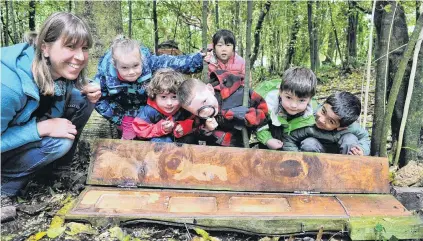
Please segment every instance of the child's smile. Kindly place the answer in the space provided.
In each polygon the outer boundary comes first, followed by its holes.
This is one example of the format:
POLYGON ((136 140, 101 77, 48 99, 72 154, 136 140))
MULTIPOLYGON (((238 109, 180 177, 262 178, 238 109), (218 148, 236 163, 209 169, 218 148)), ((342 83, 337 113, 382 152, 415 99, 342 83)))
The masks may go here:
POLYGON ((163 111, 168 114, 172 114, 173 113, 180 108, 179 100, 178 99, 176 94, 172 93, 163 93, 161 94, 157 94, 156 99, 157 106, 163 111))

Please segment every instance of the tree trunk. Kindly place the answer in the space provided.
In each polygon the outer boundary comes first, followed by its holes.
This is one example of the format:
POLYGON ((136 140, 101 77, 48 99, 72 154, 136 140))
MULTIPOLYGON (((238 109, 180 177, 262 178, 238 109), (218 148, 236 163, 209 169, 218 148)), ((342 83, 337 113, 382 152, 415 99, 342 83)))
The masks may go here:
MULTIPOLYGON (((208 28, 207 24, 208 10, 208 0, 204 0, 203 2, 202 9, 202 47, 205 52, 207 50, 208 38, 207 34, 208 28)), ((203 61, 204 66, 203 67, 202 75, 202 79, 204 82, 208 82, 208 65, 207 63, 203 61)))
POLYGON ((265 4, 264 8, 261 12, 254 32, 254 37, 255 41, 253 53, 251 57, 250 67, 252 68, 253 67, 258 55, 260 44, 260 34, 262 29, 262 25, 265 17, 269 10, 272 2, 268 1, 265 4))
MULTIPOLYGON (((394 2, 382 1, 378 1, 375 14, 375 26, 377 34, 376 55, 377 62, 376 67, 375 102, 372 135, 372 155, 380 155, 379 151, 381 148, 379 143, 387 141, 380 139, 383 133, 382 129, 383 123, 380 117, 385 115, 386 96, 389 95, 394 76, 398 69, 398 65, 402 58, 403 53, 408 40, 408 35, 405 15, 402 7, 398 3, 398 7, 394 2), (387 40, 388 40, 392 22, 396 23, 392 27, 392 32, 389 45, 389 51, 387 50, 388 46, 387 40), (396 50, 389 54, 388 63, 386 61, 386 53, 396 50), (388 5, 391 5, 389 12, 384 8, 388 5), (386 73, 386 63, 389 67, 386 73), (392 19, 395 11, 395 20, 392 19), (385 75, 388 78, 385 84, 385 75)), ((391 130, 393 143, 397 139, 397 135, 399 130, 406 93, 406 87, 408 84, 409 68, 405 74, 406 81, 403 81, 400 86, 398 97, 397 97, 392 120, 391 130)))
MULTIPOLYGON (((132 17, 133 13, 132 12, 132 0, 128 0, 128 15, 129 19, 128 24, 128 37, 131 38, 132 38, 132 31, 133 33, 132 28, 133 22, 132 17)), ((154 5, 153 7, 153 22, 154 20, 154 5)), ((155 50, 156 52, 156 47, 155 50)))
POLYGON ((347 51, 346 62, 347 66, 350 64, 355 64, 355 62, 357 55, 357 49, 356 38, 357 34, 358 16, 358 11, 356 11, 355 6, 356 5, 355 1, 348 1, 348 19, 347 40, 347 51))
POLYGON ((31 0, 29 3, 29 30, 31 31, 35 31, 35 19, 36 9, 36 5, 35 0, 31 0))
POLYGON ((158 35, 158 30, 157 13, 157 1, 155 0, 153 0, 153 14, 154 32, 154 52, 157 56, 158 46, 158 40, 159 42, 158 35))
MULTIPOLYGON (((250 83, 249 83, 251 76, 251 72, 250 70, 252 65, 251 64, 250 54, 251 48, 251 38, 252 18, 252 14, 253 2, 250 0, 251 1, 247 1, 247 16, 246 37, 246 64, 244 84, 243 102, 243 106, 248 108, 249 104, 249 91, 250 83)), ((245 148, 249 148, 249 142, 248 133, 246 127, 243 127, 242 130, 243 140, 244 146, 245 148)))
POLYGON ((336 49, 336 45, 335 41, 334 32, 332 31, 329 32, 328 43, 328 48, 326 54, 326 58, 325 62, 331 63, 335 64, 334 54, 336 49))
MULTIPOLYGON (((402 115, 404 104, 405 93, 400 94, 401 89, 407 85, 406 81, 403 81, 404 76, 407 71, 407 66, 410 59, 412 55, 414 47, 417 41, 421 29, 423 25, 423 19, 421 15, 416 23, 414 31, 405 49, 402 54, 398 64, 395 64, 396 68, 392 86, 390 90, 389 96, 382 129, 380 138, 381 142, 379 150, 381 156, 387 156, 386 150, 386 146, 388 131, 392 124, 392 139, 396 140, 398 133, 401 120, 398 115, 402 115), (395 116, 393 116, 394 109, 395 107, 395 116), (399 103, 402 98, 403 102, 399 103), (399 111, 398 108, 403 108, 399 111)), ((405 16, 403 10, 401 6, 398 6, 399 10, 400 16, 397 20, 395 26, 401 26, 402 20, 405 25, 405 32, 407 32, 407 27, 405 23, 405 16)), ((398 33, 403 33, 404 29, 398 29, 395 27, 393 33, 394 35, 398 33)), ((405 76, 406 80, 408 80, 410 76, 405 76)))
POLYGON ((215 21, 216 29, 220 29, 219 24, 219 13, 218 0, 215 0, 215 21))
POLYGON ((93 47, 90 51, 89 72, 89 76, 92 76, 96 73, 98 60, 108 49, 111 43, 116 36, 123 33, 123 24, 121 12, 121 1, 75 1, 75 11, 78 15, 83 17, 90 27, 94 42, 93 47))
POLYGON ((312 3, 311 1, 307 1, 307 6, 308 24, 309 41, 310 57, 310 63, 311 69, 314 73, 316 71, 316 67, 315 58, 314 53, 315 55, 314 46, 314 34, 315 32, 313 30, 313 15, 312 10, 313 8, 312 3))
POLYGON ((72 11, 72 0, 69 0, 68 3, 68 12, 71 13, 72 11))
MULTIPOLYGON (((336 29, 335 25, 334 25, 332 13, 331 3, 329 2, 328 1, 328 5, 330 9, 330 14, 331 24, 332 26, 335 39, 336 46, 337 50, 337 53, 339 53, 339 57, 341 62, 341 64, 344 68, 345 66, 342 55, 340 48, 340 44, 336 29)), ((335 56, 334 61, 336 64, 336 53, 335 51, 335 56)))
POLYGON ((290 39, 288 45, 288 49, 286 54, 285 59, 284 71, 288 69, 290 66, 294 58, 295 52, 295 47, 298 31, 299 33, 300 25, 299 16, 297 13, 297 1, 295 0, 291 0, 292 6, 291 8, 295 17, 294 22, 294 24, 291 29, 290 39))
POLYGON ((415 83, 411 100, 410 105, 409 114, 407 119, 407 123, 405 128, 404 139, 404 156, 405 164, 412 160, 423 162, 423 144, 422 140, 423 134, 423 107, 423 60, 423 48, 420 49, 418 60, 419 59, 416 70, 415 83))
POLYGON ((18 34, 16 23, 14 7, 14 2, 12 1, 10 1, 10 13, 13 35, 13 44, 19 43, 18 34))
POLYGON ((419 9, 421 5, 421 0, 416 0, 416 22, 419 17, 420 13, 419 9))
POLYGON ((319 14, 320 5, 320 1, 316 1, 316 12, 313 17, 313 48, 314 54, 313 52, 315 67, 316 71, 315 69, 314 73, 317 74, 317 69, 318 69, 320 65, 319 54, 319 41, 318 28, 319 28, 317 19, 318 19, 317 15, 319 14))
MULTIPOLYGON (((5 1, 5 23, 3 25, 3 30, 5 47, 9 45, 9 29, 8 31, 9 23, 9 1, 5 1)), ((1 17, 3 18, 3 13, 1 17)))

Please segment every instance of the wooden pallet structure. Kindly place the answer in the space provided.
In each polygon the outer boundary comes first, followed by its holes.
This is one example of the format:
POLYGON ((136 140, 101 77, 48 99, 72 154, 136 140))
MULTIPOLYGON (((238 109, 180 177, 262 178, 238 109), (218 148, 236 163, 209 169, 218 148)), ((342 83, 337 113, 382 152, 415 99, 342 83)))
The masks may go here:
POLYGON ((346 232, 352 240, 374 240, 383 238, 388 239, 394 236, 399 239, 410 239, 423 238, 423 221, 405 209, 402 204, 389 194, 388 163, 387 158, 275 151, 268 150, 204 146, 169 143, 161 143, 100 139, 95 143, 90 164, 86 189, 82 192, 75 205, 66 215, 66 219, 82 219, 98 225, 103 225, 109 222, 142 222, 159 223, 211 229, 237 231, 263 235, 281 235, 315 233, 322 229, 328 233, 346 232))

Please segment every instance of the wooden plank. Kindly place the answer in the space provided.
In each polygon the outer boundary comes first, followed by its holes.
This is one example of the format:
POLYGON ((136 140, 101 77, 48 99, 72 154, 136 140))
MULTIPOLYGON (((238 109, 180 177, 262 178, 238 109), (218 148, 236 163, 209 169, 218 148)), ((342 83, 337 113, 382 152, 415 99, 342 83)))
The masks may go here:
POLYGON ((386 234, 408 239, 422 237, 422 223, 390 195, 362 195, 358 194, 350 195, 315 194, 311 195, 293 194, 233 192, 223 191, 159 190, 155 189, 132 189, 97 187, 88 187, 80 196, 76 204, 65 217, 69 219, 84 219, 98 225, 102 223, 106 224, 113 221, 117 223, 133 220, 177 225, 204 226, 210 229, 226 230, 279 235, 304 232, 316 232, 323 226, 324 231, 350 231, 352 239, 369 240, 375 240, 374 226, 380 222, 386 230, 386 234), (396 227, 410 228, 409 232, 396 227))
POLYGON ((101 139, 95 144, 87 182, 88 184, 122 186, 133 185, 147 187, 206 189, 214 190, 261 191, 293 192, 300 191, 335 193, 389 193, 388 174, 388 162, 386 158, 325 154, 274 151, 268 150, 236 148, 190 145, 178 145, 171 143, 159 143, 136 141, 110 140, 101 139))

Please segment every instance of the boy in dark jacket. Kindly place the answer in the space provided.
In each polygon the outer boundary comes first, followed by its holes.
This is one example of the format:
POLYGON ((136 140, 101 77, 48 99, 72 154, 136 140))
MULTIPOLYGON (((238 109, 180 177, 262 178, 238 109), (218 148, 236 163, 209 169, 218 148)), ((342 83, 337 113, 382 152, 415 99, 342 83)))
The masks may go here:
POLYGON ((218 70, 210 74, 210 83, 206 84, 196 79, 189 79, 182 83, 178 90, 178 96, 183 108, 197 116, 194 125, 200 140, 205 141, 207 145, 214 145, 243 147, 242 135, 241 129, 246 126, 249 134, 258 127, 264 124, 268 110, 264 99, 254 91, 250 90, 249 94, 250 98, 249 103, 249 108, 242 106, 244 89, 244 75, 235 75, 225 70, 218 70))
POLYGON ((338 92, 328 97, 322 106, 318 110, 315 115, 315 126, 307 127, 291 132, 291 135, 285 135, 283 150, 288 151, 321 152, 319 153, 336 153, 352 155, 369 155, 370 151, 370 143, 369 136, 366 130, 362 128, 355 122, 359 117, 361 110, 361 104, 359 98, 348 92, 338 92))

